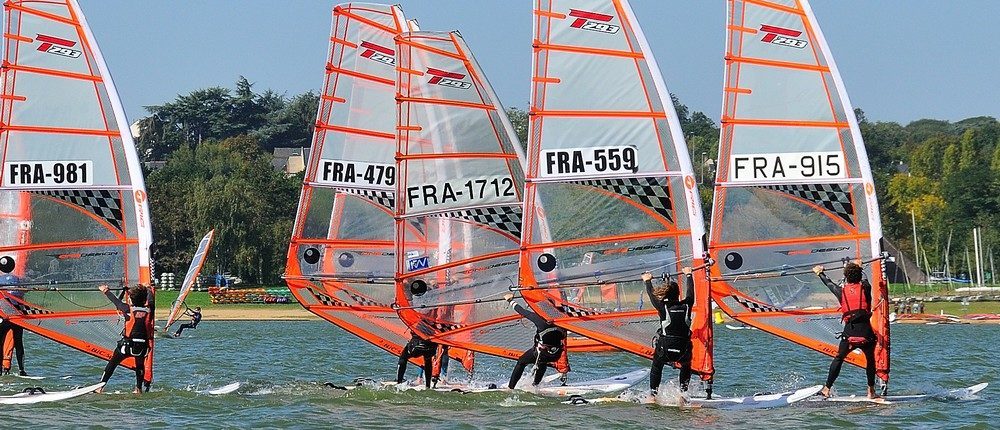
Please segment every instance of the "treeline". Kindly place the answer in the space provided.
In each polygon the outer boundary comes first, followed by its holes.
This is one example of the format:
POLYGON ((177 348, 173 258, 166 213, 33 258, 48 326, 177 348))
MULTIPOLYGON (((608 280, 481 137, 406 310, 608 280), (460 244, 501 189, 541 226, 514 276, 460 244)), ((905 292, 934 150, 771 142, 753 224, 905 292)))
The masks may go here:
MULTIPOLYGON (((275 147, 309 147, 319 98, 314 92, 290 97, 268 90, 255 93, 250 82, 241 77, 234 90, 216 87, 194 91, 163 105, 146 107, 150 115, 140 120, 137 144, 143 161, 166 161, 163 167, 147 172, 155 239, 154 257, 159 271, 184 272, 199 239, 208 229, 216 228, 216 239, 203 273, 229 272, 251 283, 278 283, 283 269, 302 176, 288 177, 271 167, 271 153, 275 147)), ((868 121, 861 110, 856 110, 877 184, 886 236, 905 252, 913 254, 912 218, 916 223, 922 260, 925 253, 931 270, 941 267, 950 233, 953 273, 965 268, 964 250, 971 247, 971 228, 984 227, 984 244, 1000 244, 1000 189, 1000 123, 992 117, 978 117, 956 122, 926 119, 906 124, 868 121)), ((695 171, 702 183, 701 193, 706 217, 710 216, 715 159, 718 151, 719 126, 704 112, 692 112, 674 97, 675 108, 685 134, 695 171)), ((528 116, 523 109, 508 109, 515 130, 526 146, 528 116)))
POLYGON ((269 91, 254 92, 250 83, 242 77, 237 83, 235 91, 218 87, 194 91, 163 105, 146 107, 151 114, 138 122, 140 134, 136 142, 144 162, 165 161, 164 165, 147 173, 147 183, 153 220, 154 240, 153 256, 158 272, 185 273, 200 238, 210 229, 216 230, 213 244, 202 273, 228 272, 251 283, 278 283, 284 270, 285 257, 302 177, 288 177, 271 166, 271 154, 274 147, 309 147, 319 97, 312 93, 289 97, 269 91))

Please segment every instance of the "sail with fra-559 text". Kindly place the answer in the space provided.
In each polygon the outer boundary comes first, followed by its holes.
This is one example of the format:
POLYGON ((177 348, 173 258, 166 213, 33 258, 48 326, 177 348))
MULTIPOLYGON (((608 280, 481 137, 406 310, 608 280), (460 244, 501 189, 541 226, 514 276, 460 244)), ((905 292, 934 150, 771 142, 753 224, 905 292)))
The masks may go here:
POLYGON ((708 284, 703 243, 704 223, 693 171, 672 100, 633 11, 626 0, 534 0, 533 66, 524 227, 520 268, 521 293, 539 314, 569 330, 650 359, 654 351, 650 341, 660 327, 657 312, 649 305, 640 275, 648 270, 659 276, 679 273, 684 266, 694 267, 696 302, 692 310, 693 370, 707 380, 714 374, 708 284))

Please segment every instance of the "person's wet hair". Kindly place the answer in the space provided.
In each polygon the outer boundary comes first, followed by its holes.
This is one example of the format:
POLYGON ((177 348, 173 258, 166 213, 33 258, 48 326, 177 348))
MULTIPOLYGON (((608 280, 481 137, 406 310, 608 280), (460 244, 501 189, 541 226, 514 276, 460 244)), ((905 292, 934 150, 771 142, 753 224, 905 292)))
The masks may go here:
POLYGON ((144 306, 147 304, 148 290, 145 286, 139 285, 128 289, 128 295, 132 306, 144 306))
POLYGON ((678 283, 674 281, 670 281, 667 286, 666 297, 666 301, 678 301, 680 297, 680 289, 678 283))
POLYGON ((850 283, 858 283, 862 281, 863 277, 863 270, 860 265, 853 263, 848 263, 843 270, 846 281, 850 283))
POLYGON ((653 289, 653 296, 662 301, 678 301, 680 293, 678 284, 674 281, 670 281, 653 289))

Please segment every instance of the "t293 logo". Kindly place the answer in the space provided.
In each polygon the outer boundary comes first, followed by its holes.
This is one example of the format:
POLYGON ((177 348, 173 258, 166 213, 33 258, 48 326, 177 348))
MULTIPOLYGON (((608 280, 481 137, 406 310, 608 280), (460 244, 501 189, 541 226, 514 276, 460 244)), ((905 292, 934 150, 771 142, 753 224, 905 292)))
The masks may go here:
POLYGON ((570 25, 570 27, 610 34, 614 34, 618 32, 621 27, 617 25, 609 24, 615 16, 573 9, 571 8, 569 16, 576 18, 570 25))

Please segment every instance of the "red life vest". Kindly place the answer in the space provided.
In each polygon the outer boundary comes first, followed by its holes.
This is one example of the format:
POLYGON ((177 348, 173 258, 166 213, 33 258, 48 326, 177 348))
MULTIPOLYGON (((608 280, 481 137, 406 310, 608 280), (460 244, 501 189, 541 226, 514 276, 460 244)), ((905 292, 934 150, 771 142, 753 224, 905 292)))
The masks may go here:
POLYGON ((864 288, 861 283, 846 283, 843 287, 840 302, 840 311, 845 321, 852 317, 859 311, 863 311, 869 315, 871 311, 869 302, 866 300, 864 288))

